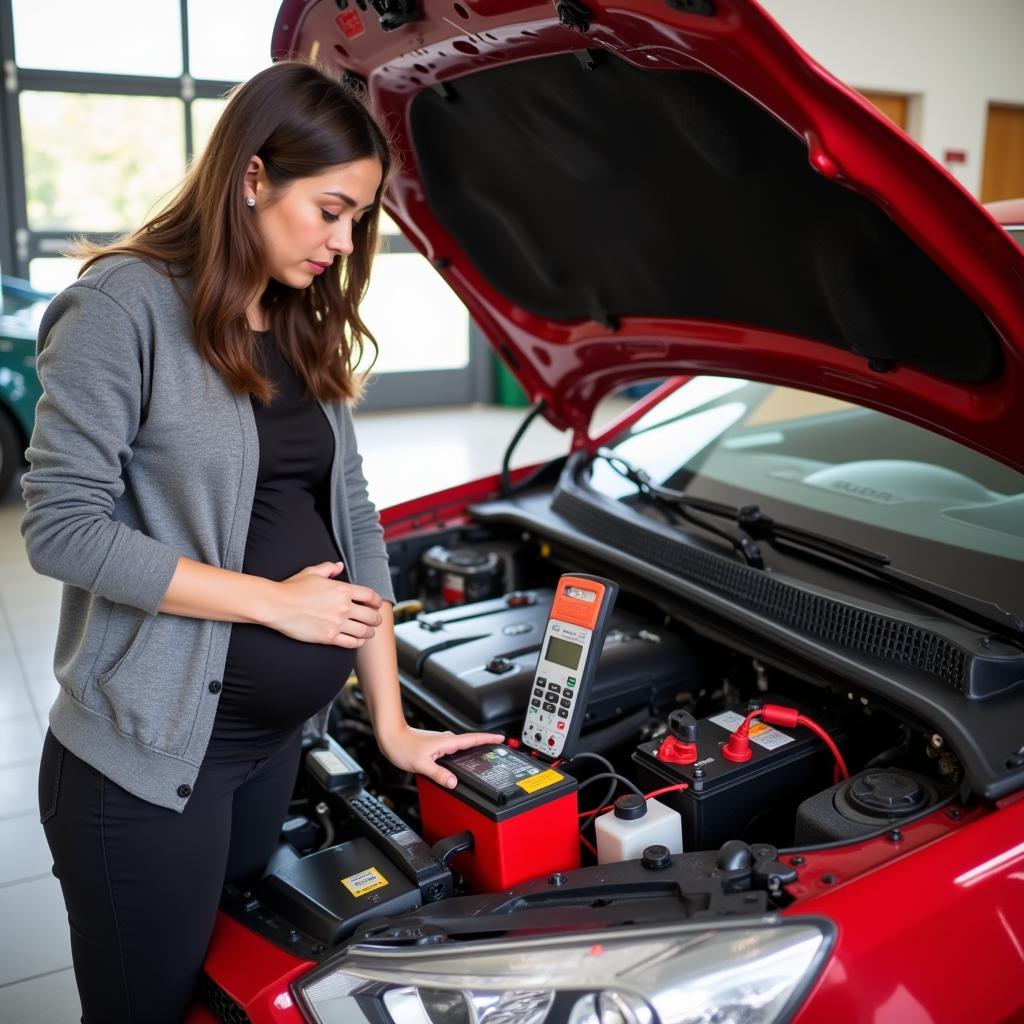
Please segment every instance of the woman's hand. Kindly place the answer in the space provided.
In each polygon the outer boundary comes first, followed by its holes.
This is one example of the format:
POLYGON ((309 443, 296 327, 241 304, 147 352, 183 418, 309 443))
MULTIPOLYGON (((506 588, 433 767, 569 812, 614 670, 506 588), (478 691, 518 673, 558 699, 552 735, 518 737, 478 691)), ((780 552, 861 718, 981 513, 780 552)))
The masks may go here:
POLYGON ((276 585, 276 600, 273 604, 266 625, 294 639, 306 642, 326 644, 349 648, 359 648, 374 635, 375 628, 381 624, 381 596, 371 589, 332 579, 344 568, 341 562, 324 562, 304 569, 276 585))
POLYGON ((390 733, 377 737, 380 749, 392 764, 401 769, 424 775, 445 788, 454 788, 458 781, 452 773, 436 763, 438 757, 468 748, 490 743, 503 743, 503 735, 490 733, 473 733, 457 734, 416 729, 404 723, 390 733))

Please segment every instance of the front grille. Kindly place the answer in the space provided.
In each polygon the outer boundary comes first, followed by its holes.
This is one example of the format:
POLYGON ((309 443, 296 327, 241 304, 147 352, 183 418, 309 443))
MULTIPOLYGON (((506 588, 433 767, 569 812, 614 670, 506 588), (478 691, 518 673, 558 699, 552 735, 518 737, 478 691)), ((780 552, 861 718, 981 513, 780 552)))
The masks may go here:
POLYGON ((967 664, 966 652, 942 636, 924 628, 802 590, 749 567, 654 532, 624 524, 622 517, 564 489, 564 485, 558 489, 552 508, 591 537, 664 570, 678 574, 808 636, 910 668, 919 669, 962 692, 967 664))
POLYGON ((238 1004, 212 979, 204 973, 199 986, 199 996, 204 1006, 223 1024, 251 1024, 251 1020, 243 1008, 238 1004))

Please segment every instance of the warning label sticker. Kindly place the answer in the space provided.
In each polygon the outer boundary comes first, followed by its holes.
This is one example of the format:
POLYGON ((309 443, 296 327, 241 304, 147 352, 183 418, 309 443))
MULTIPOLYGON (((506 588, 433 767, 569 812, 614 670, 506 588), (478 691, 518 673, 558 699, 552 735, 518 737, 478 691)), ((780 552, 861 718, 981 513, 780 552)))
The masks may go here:
POLYGON ((529 794, 557 783, 563 780, 564 776, 552 769, 548 769, 530 777, 518 781, 516 784, 529 794))
MULTIPOLYGON (((793 737, 771 726, 756 720, 749 728, 749 736, 751 741, 766 750, 773 750, 795 741, 793 737)), ((708 719, 731 733, 744 721, 744 717, 734 712, 725 712, 708 719)))
POLYGON ((743 722, 743 716, 733 712, 725 712, 712 717, 708 720, 731 732, 735 730, 743 722))
POLYGON ((389 884, 386 878, 375 867, 371 867, 358 873, 341 879, 341 883, 347 888, 352 895, 358 897, 383 887, 389 884))
POLYGON ((349 9, 336 17, 336 21, 342 31, 348 39, 354 39, 363 34, 365 30, 361 20, 357 11, 353 9, 349 9))

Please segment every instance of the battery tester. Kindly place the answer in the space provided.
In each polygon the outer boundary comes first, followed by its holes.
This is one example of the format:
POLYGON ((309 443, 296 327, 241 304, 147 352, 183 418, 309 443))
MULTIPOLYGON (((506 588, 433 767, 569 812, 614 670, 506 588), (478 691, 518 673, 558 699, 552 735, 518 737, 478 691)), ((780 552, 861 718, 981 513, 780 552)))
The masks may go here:
POLYGON ((523 746, 552 759, 570 756, 574 753, 618 589, 616 583, 604 578, 583 574, 566 574, 559 579, 545 633, 521 737, 523 746))
POLYGON ((541 645, 541 650, 522 731, 522 750, 493 744, 462 751, 437 759, 459 779, 455 790, 444 789, 421 775, 417 779, 424 835, 429 843, 463 831, 472 834, 472 850, 458 855, 452 863, 474 886, 495 891, 544 873, 572 870, 580 864, 577 780, 547 762, 571 756, 576 745, 618 589, 610 580, 582 574, 570 574, 560 577, 541 645))

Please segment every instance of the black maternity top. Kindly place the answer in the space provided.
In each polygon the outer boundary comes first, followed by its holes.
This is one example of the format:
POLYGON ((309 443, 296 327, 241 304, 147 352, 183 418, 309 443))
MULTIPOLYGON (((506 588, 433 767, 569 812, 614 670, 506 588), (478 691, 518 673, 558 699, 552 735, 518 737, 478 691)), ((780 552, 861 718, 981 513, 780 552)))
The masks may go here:
MULTIPOLYGON (((255 332, 263 347, 265 372, 278 391, 269 406, 252 399, 259 442, 258 475, 242 571, 280 582, 314 563, 342 560, 330 528, 330 479, 334 450, 333 432, 319 404, 305 392, 305 385, 278 348, 269 332, 255 332)), ((344 648, 294 640, 265 626, 235 623, 232 627, 212 742, 244 745, 247 756, 266 756, 284 741, 291 732, 336 696, 353 668, 355 651, 344 648)), ((347 567, 336 579, 348 580, 347 567)))

